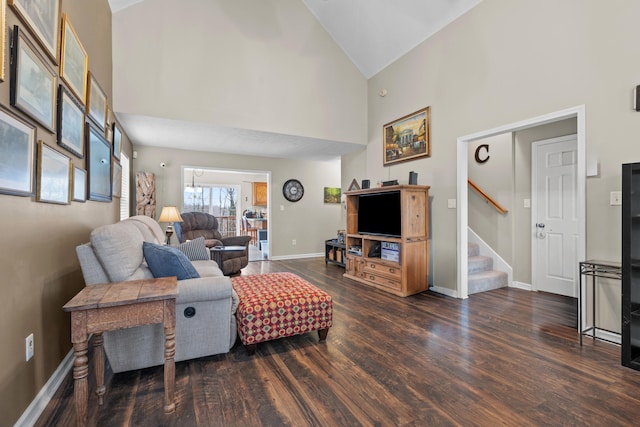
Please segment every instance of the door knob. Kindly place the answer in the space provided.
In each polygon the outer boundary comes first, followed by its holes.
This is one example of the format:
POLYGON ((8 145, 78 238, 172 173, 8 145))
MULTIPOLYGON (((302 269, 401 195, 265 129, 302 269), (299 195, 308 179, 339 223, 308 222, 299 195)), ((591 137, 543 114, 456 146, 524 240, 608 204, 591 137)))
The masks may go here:
POLYGON ((545 224, 543 223, 536 223, 536 227, 539 228, 543 228, 541 229, 545 228, 545 224))

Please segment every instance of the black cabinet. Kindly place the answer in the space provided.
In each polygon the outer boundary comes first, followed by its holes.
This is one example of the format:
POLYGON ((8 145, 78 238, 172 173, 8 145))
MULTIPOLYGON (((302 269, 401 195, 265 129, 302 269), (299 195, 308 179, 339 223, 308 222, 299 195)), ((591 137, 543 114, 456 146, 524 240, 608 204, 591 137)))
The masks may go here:
POLYGON ((340 243, 335 239, 325 240, 325 263, 331 263, 339 265, 345 267, 346 244, 340 243))
POLYGON ((630 164, 623 164, 622 171, 622 313, 622 364, 633 369, 640 370, 640 162, 630 164))

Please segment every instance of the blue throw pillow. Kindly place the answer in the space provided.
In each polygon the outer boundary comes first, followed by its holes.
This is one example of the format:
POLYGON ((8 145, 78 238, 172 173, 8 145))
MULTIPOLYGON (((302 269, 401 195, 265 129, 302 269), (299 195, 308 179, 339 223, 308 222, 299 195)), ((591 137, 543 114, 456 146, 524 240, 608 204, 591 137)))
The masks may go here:
POLYGON ((199 274, 185 254, 176 248, 168 246, 163 246, 147 242, 143 242, 143 253, 149 268, 155 278, 177 276, 177 280, 181 280, 195 278, 200 278, 199 274))

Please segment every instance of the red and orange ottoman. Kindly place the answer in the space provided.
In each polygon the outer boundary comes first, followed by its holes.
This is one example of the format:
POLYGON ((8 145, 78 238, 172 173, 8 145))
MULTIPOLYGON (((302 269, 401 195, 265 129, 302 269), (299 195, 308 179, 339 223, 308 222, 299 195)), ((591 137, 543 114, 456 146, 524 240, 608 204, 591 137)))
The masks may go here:
POLYGON ((329 329, 332 325, 332 300, 331 296, 300 277, 292 273, 269 273, 256 275, 231 277, 232 284, 239 298, 239 304, 236 314, 239 336, 249 355, 254 353, 258 343, 280 338, 301 334, 317 330, 320 342, 325 340, 329 329))

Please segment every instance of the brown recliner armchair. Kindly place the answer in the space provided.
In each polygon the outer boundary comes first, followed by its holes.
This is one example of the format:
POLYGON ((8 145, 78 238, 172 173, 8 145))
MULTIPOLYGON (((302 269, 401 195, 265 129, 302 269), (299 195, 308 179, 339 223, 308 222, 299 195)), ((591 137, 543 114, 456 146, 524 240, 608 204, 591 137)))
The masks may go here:
POLYGON ((246 251, 240 252, 224 252, 222 255, 222 271, 227 276, 239 273, 241 269, 247 266, 248 262, 248 246, 251 238, 248 236, 243 236, 223 237, 218 230, 218 221, 216 217, 207 213, 197 212, 180 213, 183 220, 183 223, 174 222, 174 229, 180 243, 201 237, 205 237, 205 243, 208 248, 216 246, 244 246, 246 251))

